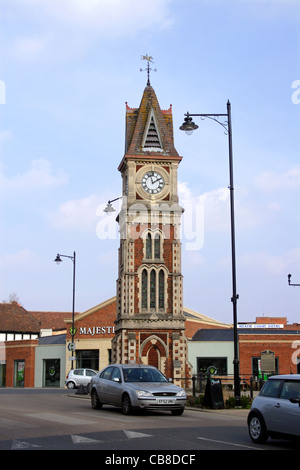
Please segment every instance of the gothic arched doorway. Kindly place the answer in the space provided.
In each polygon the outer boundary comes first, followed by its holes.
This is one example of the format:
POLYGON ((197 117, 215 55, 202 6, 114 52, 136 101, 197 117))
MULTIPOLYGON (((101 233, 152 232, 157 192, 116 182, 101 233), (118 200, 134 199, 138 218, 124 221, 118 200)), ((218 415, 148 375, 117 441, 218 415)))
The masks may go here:
POLYGON ((158 349, 154 346, 153 346, 149 349, 148 354, 148 365, 155 366, 153 367, 159 368, 159 353, 158 349))

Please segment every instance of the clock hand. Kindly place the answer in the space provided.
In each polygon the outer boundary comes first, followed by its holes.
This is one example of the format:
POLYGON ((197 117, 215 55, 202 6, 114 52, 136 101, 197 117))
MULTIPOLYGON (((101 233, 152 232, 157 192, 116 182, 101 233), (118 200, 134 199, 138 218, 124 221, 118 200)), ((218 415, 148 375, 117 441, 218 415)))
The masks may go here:
POLYGON ((152 179, 152 184, 157 182, 158 181, 162 180, 162 177, 158 177, 154 182, 152 179))

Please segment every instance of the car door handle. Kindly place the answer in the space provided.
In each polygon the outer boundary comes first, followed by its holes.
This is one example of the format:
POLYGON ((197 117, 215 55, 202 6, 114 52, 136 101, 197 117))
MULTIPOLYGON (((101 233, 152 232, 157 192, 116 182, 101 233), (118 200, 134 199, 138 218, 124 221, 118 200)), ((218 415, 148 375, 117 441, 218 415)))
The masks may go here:
POLYGON ((274 405, 276 408, 280 408, 281 404, 280 406, 280 403, 278 403, 274 405))

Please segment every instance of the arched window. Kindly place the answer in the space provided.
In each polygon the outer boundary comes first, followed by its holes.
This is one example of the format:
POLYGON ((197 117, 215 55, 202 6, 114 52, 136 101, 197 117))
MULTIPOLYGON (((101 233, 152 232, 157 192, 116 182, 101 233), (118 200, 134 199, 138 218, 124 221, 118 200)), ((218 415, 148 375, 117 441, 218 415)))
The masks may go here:
POLYGON ((146 258, 148 259, 152 259, 152 242, 151 235, 149 232, 146 238, 146 251, 145 249, 146 254, 146 258))
POLYGON ((160 259, 160 237, 159 233, 156 233, 154 239, 154 258, 160 259))
POLYGON ((146 260, 161 259, 162 257, 162 238, 161 234, 157 232, 153 233, 154 232, 149 232, 146 236, 144 242, 144 255, 146 260))
POLYGON ((143 311, 154 311, 164 311, 166 307, 167 277, 165 270, 163 268, 153 267, 144 267, 140 275, 141 296, 140 301, 140 306, 143 311))
POLYGON ((142 308, 147 308, 148 300, 148 273, 146 269, 145 268, 142 272, 142 281, 141 279, 142 287, 142 297, 141 302, 142 308))
POLYGON ((156 272, 153 268, 150 274, 150 308, 153 309, 156 307, 156 272))
POLYGON ((161 269, 159 272, 159 284, 158 288, 159 290, 158 295, 158 299, 159 309, 164 309, 165 305, 165 275, 163 270, 161 269))

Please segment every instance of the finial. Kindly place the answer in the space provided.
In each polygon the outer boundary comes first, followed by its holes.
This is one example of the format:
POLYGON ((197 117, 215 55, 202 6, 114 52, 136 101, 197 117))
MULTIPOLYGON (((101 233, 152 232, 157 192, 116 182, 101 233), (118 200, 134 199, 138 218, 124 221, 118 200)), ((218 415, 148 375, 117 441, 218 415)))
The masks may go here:
POLYGON ((152 56, 148 56, 148 54, 141 56, 141 60, 147 60, 148 64, 146 69, 140 69, 140 71, 147 71, 147 86, 150 86, 150 71, 152 71, 156 72, 157 70, 158 69, 154 69, 150 68, 150 62, 153 63, 153 58, 152 56))

